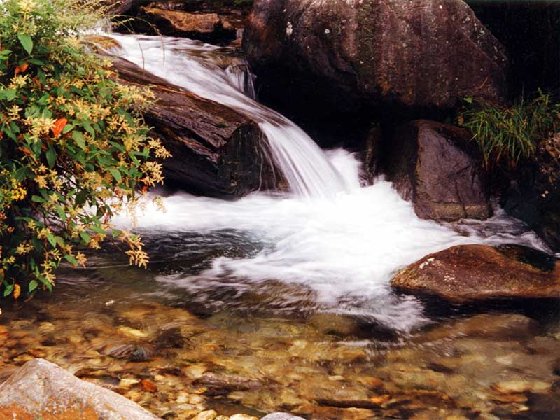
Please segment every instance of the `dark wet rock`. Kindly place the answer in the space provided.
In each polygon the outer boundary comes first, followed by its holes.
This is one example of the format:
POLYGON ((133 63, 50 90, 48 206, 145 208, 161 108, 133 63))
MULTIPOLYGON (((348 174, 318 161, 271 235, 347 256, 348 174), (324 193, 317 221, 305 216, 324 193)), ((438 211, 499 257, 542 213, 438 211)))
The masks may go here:
POLYGON ((180 325, 173 323, 166 325, 162 326, 158 331, 155 339, 154 340, 154 345, 158 348, 164 349, 167 348, 181 348, 185 345, 186 341, 182 334, 180 325))
POLYGON ((157 417, 125 398, 105 388, 81 380, 56 365, 41 359, 36 359, 27 363, 0 386, 0 418, 52 418, 69 419, 73 418, 94 419, 102 418, 111 419, 157 419, 157 417))
POLYGON ((489 200, 485 187, 483 172, 479 160, 473 157, 474 153, 469 148, 470 134, 465 130, 453 126, 419 119, 397 129, 391 142, 387 146, 387 154, 384 164, 388 179, 394 182, 395 187, 404 198, 413 202, 415 212, 420 218, 450 221, 466 218, 484 219, 491 215, 489 200))
POLYGON ((194 385, 204 387, 207 389, 205 394, 211 396, 226 395, 233 391, 243 391, 263 388, 263 384, 260 380, 250 379, 236 375, 212 373, 209 372, 204 374, 193 382, 194 385))
POLYGON ((557 92, 560 86, 560 75, 558 71, 560 67, 560 27, 558 23, 560 19, 560 3, 556 1, 516 1, 500 0, 496 1, 476 0, 467 0, 476 15, 482 22, 504 46, 507 52, 507 56, 511 58, 508 70, 508 85, 513 98, 525 95, 530 95, 540 89, 546 92, 557 92))
POLYGON ((123 59, 114 58, 113 62, 120 79, 128 83, 145 86, 149 85, 155 95, 156 102, 145 111, 145 119, 153 129, 154 134, 160 138, 173 157, 164 161, 164 174, 167 184, 197 194, 222 197, 241 196, 258 189, 275 188, 278 182, 262 147, 263 135, 255 122, 227 107, 197 96, 171 84, 143 70, 137 66, 123 59))
POLYGON ((517 170, 513 180, 508 190, 504 195, 503 206, 508 213, 524 221, 541 236, 554 251, 560 252, 560 132, 539 144, 534 161, 517 170))
POLYGON ((551 419, 558 418, 560 411, 560 395, 556 394, 549 395, 540 393, 528 395, 528 401, 527 405, 530 409, 526 416, 520 417, 522 418, 538 420, 543 419, 551 419))
POLYGON ((151 35, 164 35, 186 37, 216 44, 227 44, 238 47, 241 43, 241 36, 245 23, 245 18, 248 12, 248 4, 232 0, 218 1, 213 0, 185 1, 177 0, 169 1, 131 0, 123 2, 120 6, 113 8, 113 27, 117 32, 132 33, 141 33, 151 35))
POLYGON ((272 96, 289 96, 287 89, 300 96, 302 110, 315 105, 342 111, 355 110, 361 106, 396 104, 408 107, 454 107, 459 99, 468 96, 484 98, 491 101, 501 100, 504 94, 506 58, 501 45, 481 23, 466 3, 461 0, 351 0, 347 1, 295 0, 256 0, 246 28, 243 44, 250 62, 259 78, 261 90, 273 91, 272 96))
POLYGON ((118 359, 122 359, 127 360, 133 362, 143 362, 151 360, 154 356, 155 352, 154 348, 150 345, 146 344, 121 344, 119 345, 111 346, 105 349, 105 354, 111 357, 118 359))
POLYGON ((458 302, 507 298, 560 298, 560 262, 556 263, 555 271, 550 272, 542 271, 532 266, 511 258, 504 254, 494 247, 483 245, 463 245, 453 247, 437 253, 431 254, 412 264, 397 273, 391 281, 392 286, 399 290, 409 293, 436 295, 453 302, 458 302))
POLYGON ((514 244, 507 244, 505 245, 499 245, 495 247, 499 252, 512 259, 523 263, 545 272, 553 272, 556 266, 556 259, 554 256, 530 247, 514 244))
POLYGON ((265 416, 260 419, 262 420, 305 420, 301 417, 297 416, 287 413, 279 412, 275 413, 272 413, 265 416))

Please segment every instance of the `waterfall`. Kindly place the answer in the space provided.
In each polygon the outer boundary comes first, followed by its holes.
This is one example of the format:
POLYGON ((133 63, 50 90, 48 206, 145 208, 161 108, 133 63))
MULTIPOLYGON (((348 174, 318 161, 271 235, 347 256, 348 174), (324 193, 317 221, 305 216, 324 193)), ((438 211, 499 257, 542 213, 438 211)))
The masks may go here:
POLYGON ((249 117, 258 123, 265 136, 271 157, 287 181, 292 192, 300 196, 318 198, 331 197, 348 188, 341 175, 326 157, 324 153, 306 133, 282 115, 260 104, 244 93, 251 89, 250 75, 241 76, 230 66, 224 70, 214 58, 221 48, 187 39, 166 37, 164 42, 158 38, 139 36, 111 35, 122 45, 120 56, 142 67, 146 70, 204 98, 226 105, 249 117))
MULTIPOLYGON (((324 152, 299 128, 283 116, 257 103, 246 95, 246 76, 231 67, 231 58, 220 48, 184 39, 132 36, 114 36, 123 47, 122 56, 149 71, 201 96, 234 108, 256 121, 267 138, 269 151, 295 194, 272 194, 257 193, 232 201, 193 196, 179 192, 162 199, 168 215, 164 216, 158 206, 148 203, 134 219, 134 228, 159 246, 165 242, 171 245, 164 255, 172 261, 194 256, 195 263, 181 263, 181 269, 159 274, 155 279, 163 286, 188 292, 190 301, 208 305, 215 304, 219 309, 241 307, 248 304, 243 298, 215 298, 225 290, 236 290, 235 296, 264 287, 271 281, 295 287, 306 302, 298 302, 298 293, 279 292, 274 295, 274 307, 288 308, 313 303, 320 310, 371 318, 394 329, 407 330, 424 323, 422 303, 413 298, 393 294, 388 283, 394 271, 428 254, 455 245, 470 243, 521 243, 538 248, 538 238, 500 212, 491 220, 461 225, 459 230, 416 217, 411 203, 404 201, 388 182, 379 180, 373 185, 360 188, 359 161, 344 149, 324 152), (206 251, 207 256, 201 265, 199 260, 206 251)), ((117 226, 130 227, 132 220, 124 214, 114 219, 117 226)))

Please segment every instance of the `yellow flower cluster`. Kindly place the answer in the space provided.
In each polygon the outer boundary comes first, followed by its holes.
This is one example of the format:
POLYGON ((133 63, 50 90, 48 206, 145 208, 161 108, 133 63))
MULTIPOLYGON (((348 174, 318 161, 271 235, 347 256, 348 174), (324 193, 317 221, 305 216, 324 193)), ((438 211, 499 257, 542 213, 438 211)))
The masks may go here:
POLYGON ((49 134, 49 133, 52 128, 54 123, 54 119, 42 117, 29 117, 25 120, 25 124, 28 126, 30 134, 38 140, 41 136, 49 134))

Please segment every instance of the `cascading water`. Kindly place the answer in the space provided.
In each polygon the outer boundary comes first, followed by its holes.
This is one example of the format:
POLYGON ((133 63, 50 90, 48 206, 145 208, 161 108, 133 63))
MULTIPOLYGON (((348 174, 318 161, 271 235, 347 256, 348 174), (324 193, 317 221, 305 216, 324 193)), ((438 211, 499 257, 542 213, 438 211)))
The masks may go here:
POLYGON ((251 73, 249 69, 248 64, 244 63, 241 64, 235 63, 228 66, 225 71, 228 80, 238 91, 242 92, 247 96, 252 99, 256 99, 256 95, 254 83, 255 76, 251 73))
MULTIPOLYGON (((325 153, 300 129, 281 115, 259 104, 241 92, 247 86, 216 64, 219 48, 184 39, 131 36, 115 36, 122 46, 123 57, 168 80, 201 96, 234 108, 256 120, 268 139, 270 151, 295 194, 273 195, 257 193, 233 202, 178 194, 165 198, 164 203, 168 215, 162 216, 160 210, 150 205, 137 217, 136 227, 161 247, 167 241, 172 241, 166 259, 181 259, 185 254, 194 255, 205 247, 211 250, 200 268, 190 268, 159 275, 156 279, 169 287, 190 291, 189 299, 220 307, 233 304, 234 298, 216 298, 215 290, 236 290, 238 294, 277 281, 311 291, 317 309, 368 317, 396 329, 407 330, 423 321, 422 305, 413 298, 395 296, 390 290, 389 280, 394 271, 430 253, 458 244, 478 242, 498 243, 513 242, 540 245, 534 235, 521 236, 515 221, 499 216, 484 226, 498 224, 499 228, 487 231, 476 224, 462 226, 462 232, 470 230, 470 237, 435 222, 417 219, 410 204, 401 199, 388 182, 379 179, 373 186, 360 188, 359 163, 351 154, 342 150, 325 153)), ((280 293, 274 298, 288 306, 292 294, 280 293)), ((130 223, 124 215, 115 221, 121 224, 130 223)))
POLYGON ((122 57, 141 66, 148 71, 192 92, 200 96, 229 106, 249 116, 258 123, 267 140, 272 158, 285 177, 291 190, 296 194, 309 197, 325 197, 332 196, 346 188, 341 176, 325 157, 319 147, 300 128, 280 114, 259 104, 244 94, 245 82, 240 92, 238 79, 231 83, 231 75, 209 60, 193 60, 193 55, 203 58, 209 56, 219 48, 183 39, 165 38, 165 49, 161 39, 156 38, 125 36, 114 36, 122 44, 122 57))

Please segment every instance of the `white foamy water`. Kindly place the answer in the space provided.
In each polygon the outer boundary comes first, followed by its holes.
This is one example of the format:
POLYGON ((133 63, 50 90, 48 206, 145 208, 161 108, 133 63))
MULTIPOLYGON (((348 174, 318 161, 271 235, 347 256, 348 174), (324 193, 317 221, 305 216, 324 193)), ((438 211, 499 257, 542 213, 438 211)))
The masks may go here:
MULTIPOLYGON (((162 214, 155 206, 149 204, 138 216, 135 227, 147 232, 176 231, 205 233, 226 230, 242 232, 263 243, 263 249, 250 258, 216 258, 209 269, 197 275, 176 274, 158 277, 160 281, 194 291, 222 287, 238 287, 241 291, 272 279, 300 285, 315 291, 318 305, 329 311, 371 317, 393 328, 406 331, 426 321, 422 314, 422 305, 413 298, 396 296, 391 292, 389 281, 394 272, 428 254, 459 244, 487 242, 492 243, 520 242, 516 235, 522 232, 513 220, 501 216, 494 219, 497 229, 484 230, 477 221, 463 227, 471 236, 463 236, 451 228, 417 218, 410 203, 403 200, 388 182, 380 180, 371 186, 359 188, 358 161, 347 152, 339 150, 330 154, 330 159, 345 176, 351 191, 338 194, 335 199, 321 198, 312 199, 293 196, 274 196, 257 193, 236 201, 230 201, 179 194, 164 198, 166 212, 162 214)), ((521 238, 528 244, 539 245, 533 233, 521 238)), ((121 224, 129 223, 125 216, 115 220, 121 224)))
MULTIPOLYGON (((501 216, 491 222, 499 227, 485 231, 484 225, 474 222, 463 226, 464 234, 460 234, 453 228, 417 218, 410 203, 403 201, 388 182, 380 180, 371 186, 360 188, 359 163, 349 152, 338 150, 325 155, 306 134, 284 117, 258 104, 239 92, 223 70, 209 62, 207 56, 217 48, 184 40, 117 36, 124 49, 124 57, 143 66, 148 70, 202 96, 233 107, 256 118, 269 140, 272 156, 278 161, 295 194, 271 195, 256 193, 235 202, 180 194, 164 198, 165 214, 149 204, 136 218, 136 227, 146 232, 194 232, 203 233, 225 231, 241 232, 262 244, 262 249, 255 255, 245 258, 218 257, 211 262, 212 267, 196 275, 182 273, 160 276, 159 280, 179 287, 194 290, 236 286, 242 289, 271 280, 303 286, 312 290, 319 305, 333 312, 357 314, 373 318, 393 328, 407 330, 424 322, 421 304, 413 298, 397 296, 391 292, 389 281, 394 272, 428 254, 454 245, 478 242, 503 243, 518 239, 515 222, 501 216)), ((116 219, 116 224, 129 225, 130 221, 125 215, 116 219)), ((536 245, 534 234, 521 239, 536 245)))

